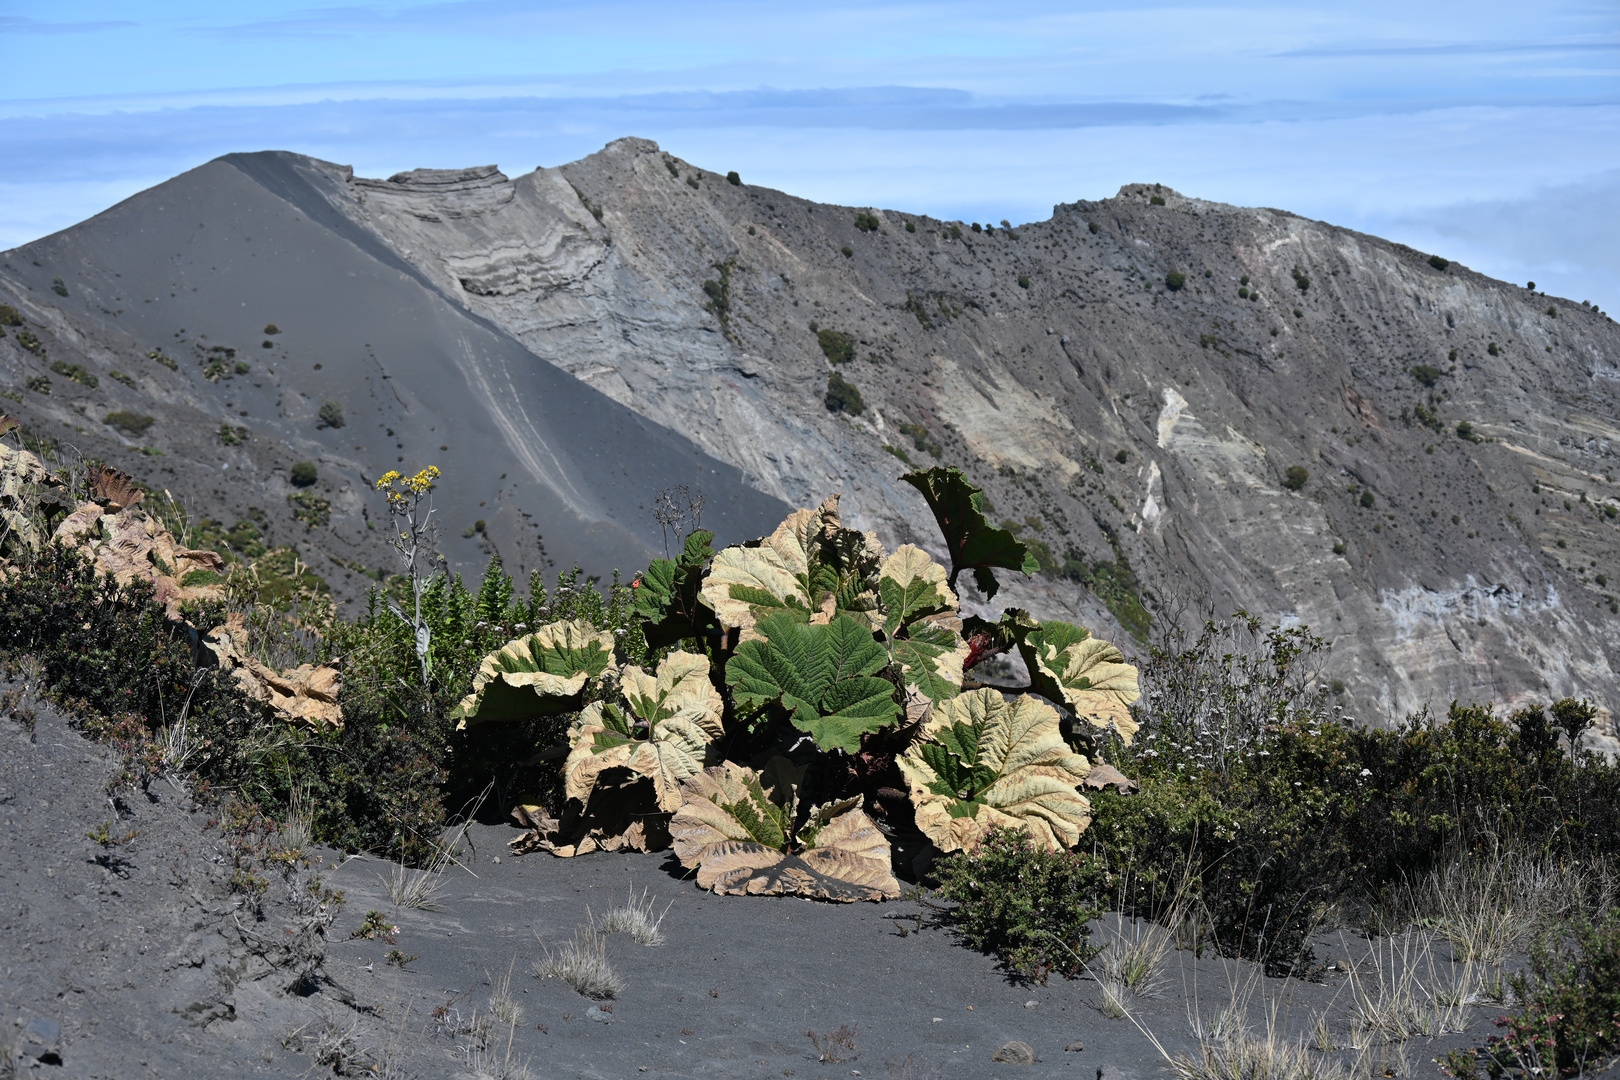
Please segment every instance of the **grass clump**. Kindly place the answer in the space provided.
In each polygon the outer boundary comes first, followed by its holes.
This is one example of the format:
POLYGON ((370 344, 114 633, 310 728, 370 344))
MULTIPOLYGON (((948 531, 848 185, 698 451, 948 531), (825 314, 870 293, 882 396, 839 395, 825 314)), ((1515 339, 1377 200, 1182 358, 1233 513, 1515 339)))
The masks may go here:
POLYGON ((559 978, 582 996, 598 1000, 612 999, 628 985, 614 970, 607 958, 605 940, 595 927, 588 922, 576 928, 575 936, 554 953, 541 942, 546 956, 535 964, 534 974, 538 979, 559 978))

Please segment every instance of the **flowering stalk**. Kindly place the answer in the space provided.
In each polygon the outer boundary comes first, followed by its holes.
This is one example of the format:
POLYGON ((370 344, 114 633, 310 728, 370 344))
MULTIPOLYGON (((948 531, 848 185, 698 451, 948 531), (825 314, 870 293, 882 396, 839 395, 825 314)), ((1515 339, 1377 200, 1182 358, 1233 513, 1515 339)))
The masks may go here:
POLYGON ((400 555, 411 579, 414 611, 408 617, 389 599, 387 608, 413 629, 415 646, 425 687, 429 685, 431 632, 421 610, 422 594, 438 568, 423 569, 422 564, 431 546, 431 519, 435 511, 430 494, 440 471, 434 466, 430 466, 409 478, 392 469, 377 481, 375 489, 386 492, 390 514, 391 533, 389 543, 400 555))

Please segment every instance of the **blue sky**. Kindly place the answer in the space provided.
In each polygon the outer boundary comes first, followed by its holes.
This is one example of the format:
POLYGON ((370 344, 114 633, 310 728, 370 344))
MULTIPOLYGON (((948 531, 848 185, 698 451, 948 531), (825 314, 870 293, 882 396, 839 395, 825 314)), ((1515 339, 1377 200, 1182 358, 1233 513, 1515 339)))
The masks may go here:
POLYGON ((362 174, 499 162, 510 174, 579 157, 622 135, 648 136, 691 162, 817 199, 973 220, 1041 220, 1056 202, 1109 196, 1123 183, 1154 180, 1199 197, 1284 208, 1439 252, 1490 274, 1620 310, 1620 7, 1613 3, 1073 3, 878 2, 857 4, 610 0, 589 4, 483 0, 330 4, 257 0, 151 3, 0 0, 0 249, 44 235, 223 152, 279 148, 352 164, 362 174))

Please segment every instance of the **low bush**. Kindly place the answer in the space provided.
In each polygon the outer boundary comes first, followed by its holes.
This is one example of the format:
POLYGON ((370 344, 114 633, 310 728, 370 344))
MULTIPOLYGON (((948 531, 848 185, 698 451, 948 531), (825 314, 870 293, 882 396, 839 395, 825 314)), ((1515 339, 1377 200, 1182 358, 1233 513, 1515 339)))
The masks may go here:
POLYGON ((944 918, 970 945, 999 956, 1010 971, 1023 979, 1042 984, 1053 971, 1073 978, 1098 951, 1089 944, 1091 922, 1102 914, 1101 899, 1109 893, 1109 878, 1104 863, 1094 855, 1050 850, 1035 845, 1023 830, 992 828, 975 849, 953 854, 937 861, 931 872, 940 880, 939 895, 958 905, 944 918))
POLYGON ((1429 265, 1440 271, 1444 271, 1448 268, 1450 264, 1448 260, 1438 255, 1431 255, 1428 260, 1429 265))
POLYGON ((1166 206, 1166 201, 1161 195, 1155 195, 1149 198, 1150 205, 1157 206, 1166 206))
POLYGON ((847 413, 851 415, 857 415, 864 411, 864 402, 859 391, 854 385, 843 378, 837 371, 829 373, 827 389, 824 399, 825 406, 829 411, 847 413))
POLYGON ((841 253, 847 258, 853 258, 854 250, 850 245, 845 245, 840 248, 841 253))
POLYGON ((1187 278, 1183 272, 1172 270, 1166 274, 1165 281, 1166 287, 1173 291, 1177 291, 1184 287, 1187 278))
POLYGON ((1597 924, 1579 917, 1569 929, 1568 940, 1560 940, 1560 928, 1545 935, 1532 950, 1528 969, 1510 977, 1510 986, 1521 1013, 1494 1021, 1507 1034, 1490 1037, 1482 1049, 1452 1051, 1441 1061, 1446 1072, 1460 1080, 1474 1080, 1482 1069, 1493 1080, 1588 1076, 1604 1070, 1620 1052, 1620 911, 1610 910, 1597 924))
POLYGON ((860 211, 854 219, 854 227, 862 232, 877 232, 881 227, 881 221, 874 215, 860 211))
POLYGON ((64 297, 69 296, 69 292, 62 278, 58 276, 53 278, 52 291, 58 295, 64 297))
POLYGON ((855 341, 851 335, 827 328, 815 329, 818 344, 830 364, 848 363, 855 358, 855 341))
POLYGON ((1141 793, 1125 797, 1107 789, 1093 798, 1096 822, 1088 835, 1111 872, 1130 882, 1130 907, 1154 915, 1185 887, 1209 914, 1211 940, 1224 954, 1252 956, 1278 972, 1309 964, 1308 933, 1335 908, 1351 917, 1372 918, 1390 891, 1463 853, 1505 844, 1582 864, 1620 853, 1620 769, 1589 751, 1568 752, 1596 710, 1570 699, 1497 718, 1490 707, 1453 704, 1443 721, 1421 712, 1390 731, 1357 726, 1327 704, 1317 672, 1327 644, 1301 628, 1262 630, 1259 621, 1242 613, 1226 624, 1208 623, 1196 638, 1171 629, 1142 662, 1144 694, 1136 740, 1109 755, 1110 762, 1141 783, 1141 793))
POLYGON ((327 398, 319 408, 317 414, 317 428, 342 428, 346 422, 342 405, 339 401, 327 398))
POLYGON ((1282 486, 1291 491, 1300 491, 1308 481, 1309 477, 1308 470, 1302 465, 1292 465, 1286 470, 1282 486))
POLYGON ((155 422, 155 417, 125 410, 109 412, 102 420, 105 424, 133 438, 140 438, 155 422))
POLYGON ((318 473, 315 465, 310 462, 298 462, 293 465, 289 471, 289 480, 295 487, 309 487, 316 483, 318 478, 318 473))
POLYGON ((1017 282, 1020 287, 1026 290, 1030 288, 1031 282, 1030 278, 1026 275, 1019 275, 1017 278, 1017 282))
POLYGON ((94 390, 99 386, 99 380, 97 376, 76 364, 69 364, 63 361, 57 361, 51 364, 51 370, 55 373, 94 390))
POLYGON ((727 182, 733 186, 740 186, 742 182, 739 173, 734 170, 728 172, 726 176, 727 182))
POLYGON ((0 304, 0 326, 11 327, 23 326, 23 321, 15 308, 9 305, 0 304))

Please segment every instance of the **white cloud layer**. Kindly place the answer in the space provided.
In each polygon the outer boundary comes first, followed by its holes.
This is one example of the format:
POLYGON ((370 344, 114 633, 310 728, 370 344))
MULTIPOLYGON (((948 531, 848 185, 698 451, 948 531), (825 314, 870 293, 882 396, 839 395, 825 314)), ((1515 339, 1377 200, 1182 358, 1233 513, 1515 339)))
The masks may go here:
POLYGON ((68 226, 145 187, 225 152, 280 148, 353 164, 363 174, 495 162, 514 173, 579 157, 624 134, 650 137, 694 163, 825 201, 900 208, 964 220, 1041 219, 1057 201, 1108 196, 1125 182, 1151 179, 1203 198, 1288 209, 1439 252, 1485 272, 1612 308, 1620 305, 1620 248, 1613 206, 1620 179, 1620 21, 1608 5, 1555 1, 1528 13, 1522 2, 1311 4, 1189 0, 1157 7, 1095 2, 810 4, 612 0, 594 4, 485 0, 324 4, 316 0, 173 0, 136 9, 107 0, 13 0, 0 22, 9 47, 0 98, 9 137, 0 169, 0 248, 68 226))

